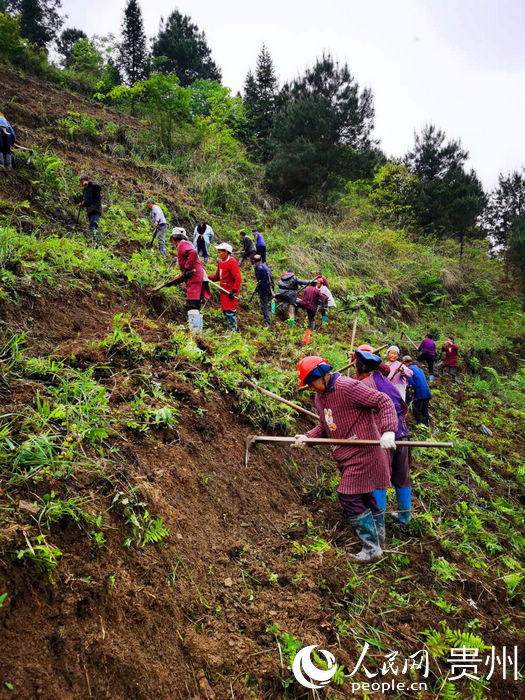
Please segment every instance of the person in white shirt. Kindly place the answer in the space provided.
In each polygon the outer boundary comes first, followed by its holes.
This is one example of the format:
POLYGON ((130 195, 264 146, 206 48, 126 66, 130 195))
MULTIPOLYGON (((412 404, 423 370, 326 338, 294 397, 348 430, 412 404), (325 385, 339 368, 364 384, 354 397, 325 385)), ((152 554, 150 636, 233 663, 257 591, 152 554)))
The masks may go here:
POLYGON ((160 255, 165 259, 167 255, 166 241, 167 229, 167 222, 162 208, 151 198, 147 200, 147 205, 150 212, 150 216, 155 225, 155 229, 157 236, 158 244, 160 255))

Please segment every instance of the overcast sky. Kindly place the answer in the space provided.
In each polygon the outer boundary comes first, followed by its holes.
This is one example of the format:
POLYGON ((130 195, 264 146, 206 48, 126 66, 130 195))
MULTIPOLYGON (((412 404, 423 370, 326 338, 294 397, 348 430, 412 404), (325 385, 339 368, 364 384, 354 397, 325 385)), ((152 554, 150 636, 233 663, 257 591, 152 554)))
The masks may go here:
MULTIPOLYGON (((161 16, 167 17, 174 8, 190 16, 206 34, 214 59, 222 69, 223 81, 235 93, 241 88, 248 68, 253 68, 262 43, 267 45, 281 81, 290 80, 327 49, 341 61, 346 61, 360 85, 372 87, 376 111, 375 134, 388 156, 401 156, 413 145, 413 134, 430 121, 442 128, 449 138, 460 139, 470 154, 470 166, 474 167, 487 189, 496 185, 498 174, 525 167, 525 0, 354 0, 263 0, 257 3, 244 0, 141 0, 148 37, 156 34, 161 16)), ((69 17, 66 26, 76 26, 89 34, 119 34, 125 0, 63 0, 63 10, 69 17)))

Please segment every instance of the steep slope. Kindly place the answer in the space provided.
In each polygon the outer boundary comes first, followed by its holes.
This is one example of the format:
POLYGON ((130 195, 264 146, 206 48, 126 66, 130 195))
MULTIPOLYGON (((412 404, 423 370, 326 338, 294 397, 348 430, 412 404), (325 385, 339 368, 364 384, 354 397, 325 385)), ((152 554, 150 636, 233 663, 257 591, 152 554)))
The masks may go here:
MULTIPOLYGON (((402 234, 381 230, 345 202, 333 219, 295 210, 259 210, 271 233, 277 270, 293 262, 306 274, 322 252, 340 297, 364 301, 358 339, 402 341, 404 332, 419 334, 431 316, 434 323, 452 322, 465 329, 464 344, 481 375, 469 375, 458 389, 441 383, 434 390, 432 436, 456 440, 454 453, 417 450, 414 456, 415 517, 409 532, 390 526, 388 555, 376 564, 359 569, 347 556, 357 545, 341 518, 335 495, 337 476, 328 451, 313 450, 296 457, 287 449, 256 449, 247 468, 243 465, 245 435, 258 430, 293 434, 309 426, 288 409, 268 402, 241 382, 256 376, 267 388, 294 395, 296 362, 302 354, 302 328, 259 330, 256 306, 241 306, 241 336, 225 336, 216 302, 206 310, 206 332, 196 348, 186 332, 180 292, 147 293, 167 271, 147 247, 148 227, 136 205, 153 190, 185 226, 209 212, 178 172, 139 165, 130 157, 111 156, 111 144, 100 137, 57 135, 57 122, 71 112, 94 116, 98 129, 112 121, 140 131, 141 123, 6 70, 3 89, 11 101, 9 113, 24 142, 49 148, 0 181, 2 224, 2 338, 0 386, 4 405, 0 449, 0 600, 2 697, 136 697, 271 698, 307 696, 288 668, 293 652, 307 643, 333 650, 338 662, 353 670, 365 642, 370 645, 367 668, 380 667, 388 650, 399 650, 404 658, 426 647, 431 655, 428 693, 441 697, 517 697, 517 683, 496 672, 490 682, 450 681, 446 657, 451 647, 512 646, 518 643, 523 459, 522 375, 502 379, 485 368, 487 342, 496 338, 500 348, 517 347, 522 320, 518 305, 498 282, 499 268, 474 249, 460 268, 449 251, 404 242, 402 234), (74 228, 74 172, 87 169, 105 180, 108 196, 103 246, 89 249, 74 228), (478 432, 480 422, 491 428, 491 437, 478 432), (397 263, 381 270, 385 254, 397 263), (429 297, 420 295, 430 279, 429 297), (448 298, 432 301, 442 291, 448 298)), ((350 336, 349 318, 341 314, 312 339, 312 349, 343 365, 350 336)), ((230 237, 242 224, 238 214, 215 212, 219 230, 230 237)), ((355 697, 348 680, 327 690, 330 697, 355 697)))

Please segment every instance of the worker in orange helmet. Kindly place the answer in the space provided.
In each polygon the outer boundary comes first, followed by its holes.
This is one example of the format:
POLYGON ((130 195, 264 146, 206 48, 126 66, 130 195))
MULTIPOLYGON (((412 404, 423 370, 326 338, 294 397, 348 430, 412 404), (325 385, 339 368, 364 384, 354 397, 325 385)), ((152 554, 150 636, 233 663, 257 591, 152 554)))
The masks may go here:
POLYGON ((307 385, 316 395, 315 402, 320 418, 319 424, 305 435, 296 435, 295 447, 305 447, 305 438, 363 439, 380 441, 380 446, 353 447, 349 445, 343 445, 334 450, 334 457, 342 474, 338 489, 338 497, 346 515, 363 545, 361 551, 352 557, 359 562, 368 562, 382 555, 377 528, 384 528, 384 509, 379 508, 373 495, 374 490, 388 488, 390 480, 390 460, 385 450, 395 449, 394 431, 397 427, 397 417, 393 403, 389 397, 353 379, 336 372, 332 373, 332 368, 326 359, 319 356, 307 356, 298 363, 298 373, 301 386, 307 385), (374 414, 378 414, 377 425, 374 414))

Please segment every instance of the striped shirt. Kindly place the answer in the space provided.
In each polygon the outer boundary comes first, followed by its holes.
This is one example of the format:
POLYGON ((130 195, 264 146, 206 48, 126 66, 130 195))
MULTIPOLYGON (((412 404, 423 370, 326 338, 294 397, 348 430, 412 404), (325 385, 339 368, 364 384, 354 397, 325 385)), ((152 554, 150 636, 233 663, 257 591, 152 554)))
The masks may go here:
MULTIPOLYGON (((321 419, 319 424, 307 433, 307 437, 327 437, 339 439, 366 439, 379 440, 380 435, 378 425, 381 432, 396 431, 398 422, 394 405, 388 396, 364 385, 363 383, 336 373, 330 382, 329 389, 322 394, 316 394, 315 402, 317 410, 321 419), (376 426, 376 413, 379 419, 376 426)), ((353 447, 344 445, 336 448, 333 455, 343 476, 337 490, 343 494, 358 494, 369 493, 376 489, 387 489, 390 484, 390 453, 378 446, 353 447)))

